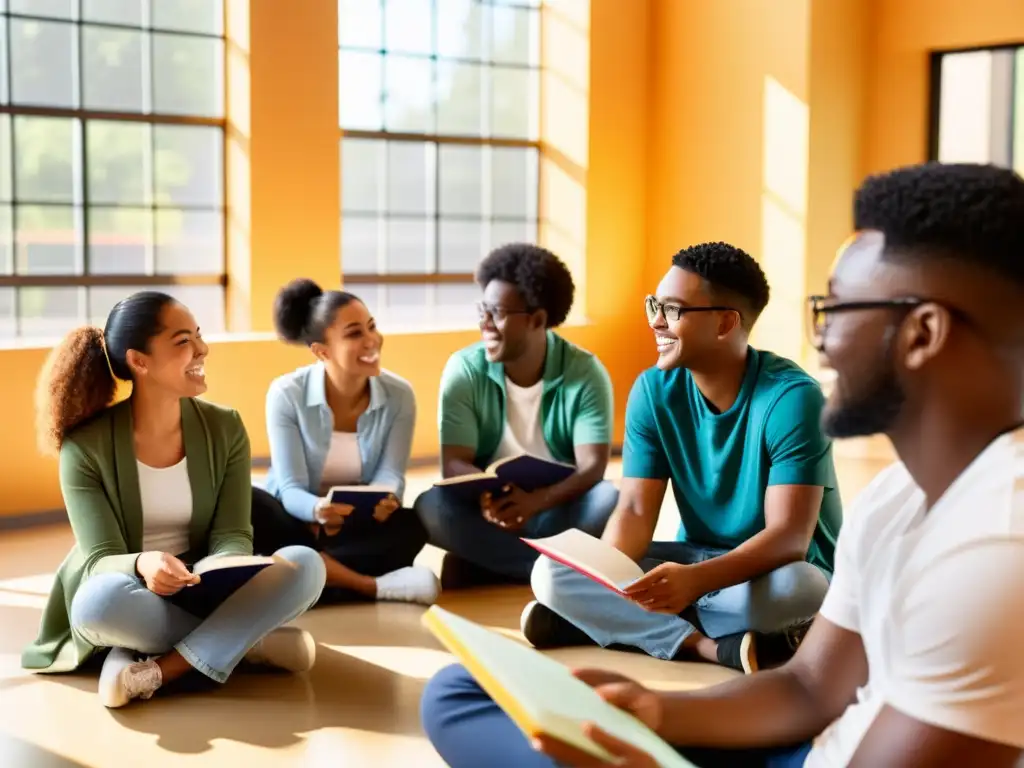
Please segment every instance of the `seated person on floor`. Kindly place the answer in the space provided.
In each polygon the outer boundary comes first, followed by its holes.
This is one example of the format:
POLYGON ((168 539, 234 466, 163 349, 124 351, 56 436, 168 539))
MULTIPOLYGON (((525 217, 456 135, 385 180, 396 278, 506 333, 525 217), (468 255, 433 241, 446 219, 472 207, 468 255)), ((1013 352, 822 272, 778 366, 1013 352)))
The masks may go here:
MULTIPOLYGON (((996 166, 925 164, 869 178, 857 192, 854 218, 858 233, 838 259, 826 297, 811 297, 815 343, 838 376, 823 416, 826 430, 836 438, 886 434, 899 458, 856 499, 838 543, 835 575, 820 613, 793 659, 784 666, 693 692, 658 694, 620 676, 594 670, 576 673, 609 702, 637 716, 698 766, 797 768, 1012 767, 1024 764, 1024 656, 1019 649, 1024 633, 1024 383, 1024 179, 996 166)), ((597 765, 593 760, 560 743, 543 740, 534 747, 459 667, 449 667, 428 685, 423 702, 425 728, 448 765, 529 768, 597 765)), ((651 758, 600 733, 591 734, 628 768, 655 768, 651 758)))
POLYGON ((278 335, 289 342, 307 345, 317 361, 275 379, 268 391, 265 407, 271 462, 264 489, 254 488, 254 546, 258 552, 269 552, 286 545, 301 544, 319 550, 327 569, 327 584, 320 603, 379 600, 433 603, 439 592, 438 580, 429 569, 412 564, 428 537, 416 513, 401 506, 416 417, 415 395, 407 381, 381 368, 382 336, 366 305, 351 293, 321 290, 313 281, 299 278, 280 290, 273 308, 278 335), (353 506, 333 503, 327 493, 334 486, 370 485, 389 488, 394 494, 377 504, 372 517, 352 516, 353 506))
POLYGON ((494 251, 480 263, 476 278, 484 294, 478 308, 483 341, 456 353, 449 360, 442 375, 439 414, 443 477, 448 478, 479 472, 495 460, 525 454, 575 465, 578 471, 561 483, 529 493, 517 488, 496 498, 484 495, 478 503, 463 503, 448 489, 434 487, 419 498, 415 505, 429 533, 431 542, 447 551, 441 580, 446 588, 498 580, 527 582, 538 553, 520 540, 521 536, 543 537, 576 527, 599 537, 617 502, 617 490, 604 476, 610 454, 613 408, 611 381, 605 368, 594 355, 564 340, 552 330, 565 320, 573 303, 574 283, 566 265, 548 250, 529 244, 508 244, 494 251))
POLYGON ((635 648, 662 659, 702 659, 749 671, 789 652, 826 594, 841 515, 830 444, 819 424, 824 399, 817 382, 791 361, 747 345, 750 329, 769 300, 769 287, 759 266, 746 252, 722 243, 708 243, 682 250, 645 307, 658 349, 658 364, 638 377, 628 400, 620 503, 604 534, 604 540, 639 562, 647 574, 624 597, 546 557, 537 560, 532 579, 536 600, 523 612, 523 633, 537 647, 594 643, 635 648), (676 542, 651 542, 670 480, 681 519, 676 542))
POLYGON ((198 399, 207 389, 203 364, 209 351, 189 310, 166 294, 141 291, 121 301, 110 312, 104 329, 85 327, 73 331, 52 352, 41 377, 37 396, 41 448, 59 455, 61 488, 76 544, 58 570, 43 616, 38 638, 21 655, 23 668, 49 673, 74 671, 107 648, 99 683, 99 697, 106 707, 120 707, 135 699, 148 699, 163 686, 187 676, 223 684, 242 659, 296 671, 310 670, 315 660, 315 642, 307 632, 285 625, 315 604, 325 583, 324 566, 314 550, 294 545, 274 552, 295 567, 272 567, 256 574, 203 619, 175 604, 175 596, 199 581, 188 566, 223 555, 252 555, 250 442, 238 412, 198 399), (118 380, 133 382, 130 397, 113 406, 118 380))

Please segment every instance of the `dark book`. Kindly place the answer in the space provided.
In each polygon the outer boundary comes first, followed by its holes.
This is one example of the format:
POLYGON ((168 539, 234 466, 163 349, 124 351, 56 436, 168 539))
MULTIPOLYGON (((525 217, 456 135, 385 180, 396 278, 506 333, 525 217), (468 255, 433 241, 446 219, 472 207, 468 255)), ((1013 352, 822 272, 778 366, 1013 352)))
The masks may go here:
POLYGON ((178 592, 166 598, 171 602, 194 616, 205 619, 231 595, 245 584, 258 573, 268 567, 294 567, 290 562, 276 556, 260 556, 230 555, 202 560, 190 569, 192 573, 200 577, 199 583, 185 587, 178 592))
POLYGON ((350 517, 356 516, 370 518, 372 517, 377 505, 384 500, 395 495, 394 489, 383 486, 356 485, 352 486, 333 486, 326 495, 333 504, 342 504, 354 507, 350 517))
POLYGON ((495 496, 502 496, 513 486, 529 492, 553 486, 572 476, 577 471, 575 466, 526 454, 506 458, 493 463, 483 472, 445 479, 434 483, 435 487, 442 488, 463 498, 477 500, 483 494, 489 492, 495 496))

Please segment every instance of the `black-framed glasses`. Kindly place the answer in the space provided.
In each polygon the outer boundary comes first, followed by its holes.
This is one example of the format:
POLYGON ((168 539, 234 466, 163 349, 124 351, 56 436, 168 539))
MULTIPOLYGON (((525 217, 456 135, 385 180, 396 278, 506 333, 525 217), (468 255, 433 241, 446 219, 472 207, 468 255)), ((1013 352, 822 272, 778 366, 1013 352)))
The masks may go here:
POLYGON ((810 343, 818 352, 823 351, 824 336, 828 329, 830 315, 841 312, 890 309, 909 311, 925 304, 938 303, 959 318, 963 315, 959 311, 933 300, 919 297, 901 297, 888 299, 844 301, 821 295, 812 295, 807 298, 808 318, 807 324, 810 343))
POLYGON ((732 307, 722 306, 699 306, 681 305, 670 302, 662 302, 652 295, 648 295, 645 299, 645 311, 649 324, 654 324, 659 314, 663 314, 666 320, 670 322, 676 322, 685 314, 696 312, 723 311, 739 311, 732 307))
POLYGON ((490 305, 483 302, 477 302, 476 306, 478 317, 481 321, 486 321, 488 317, 495 323, 503 323, 509 316, 516 315, 529 315, 534 312, 531 310, 514 310, 498 306, 490 305))

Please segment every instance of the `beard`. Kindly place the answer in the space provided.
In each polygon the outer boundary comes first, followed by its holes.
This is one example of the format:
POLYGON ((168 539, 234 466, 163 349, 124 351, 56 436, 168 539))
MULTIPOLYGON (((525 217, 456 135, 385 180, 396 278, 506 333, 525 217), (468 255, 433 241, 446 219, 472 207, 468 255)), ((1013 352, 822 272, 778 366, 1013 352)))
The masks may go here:
POLYGON ((888 432, 898 418, 906 399, 905 393, 898 380, 892 358, 894 334, 889 334, 877 373, 871 377, 867 386, 860 387, 861 392, 851 395, 844 395, 833 405, 836 396, 841 394, 840 386, 843 376, 836 380, 836 389, 822 413, 821 424, 824 431, 831 438, 843 438, 864 437, 888 432))

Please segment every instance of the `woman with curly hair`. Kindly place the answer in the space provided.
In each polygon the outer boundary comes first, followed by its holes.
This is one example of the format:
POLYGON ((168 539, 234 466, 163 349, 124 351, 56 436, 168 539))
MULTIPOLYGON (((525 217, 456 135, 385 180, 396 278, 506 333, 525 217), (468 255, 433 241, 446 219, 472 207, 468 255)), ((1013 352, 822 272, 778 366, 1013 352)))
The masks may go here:
POLYGON ((327 568, 327 584, 320 602, 328 603, 379 600, 432 604, 439 593, 438 580, 430 569, 412 565, 428 536, 416 513, 401 505, 416 416, 415 396, 409 382, 380 367, 383 338, 368 307, 352 293, 323 290, 309 279, 297 279, 281 289, 276 298, 273 317, 281 339, 308 347, 316 361, 275 379, 267 393, 266 406, 271 462, 265 489, 254 489, 255 498, 266 499, 254 507, 254 538, 257 551, 263 553, 291 543, 318 548, 327 568), (330 503, 329 488, 342 485, 373 485, 393 492, 376 506, 372 517, 352 516, 352 506, 330 503))
POLYGON ((291 546, 276 552, 287 564, 265 568, 204 617, 193 615, 166 598, 199 581, 188 566, 208 557, 252 554, 250 443, 238 412, 197 399, 207 390, 204 368, 208 348, 190 311, 167 294, 141 291, 121 301, 111 310, 104 329, 83 327, 71 332, 52 352, 40 378, 37 399, 40 446, 59 456, 61 488, 76 543, 58 570, 36 640, 22 653, 23 668, 49 673, 73 671, 98 652, 109 648, 100 674, 99 695, 105 707, 120 707, 135 699, 148 699, 161 687, 194 670, 222 684, 241 660, 296 671, 307 671, 314 663, 315 644, 307 632, 284 625, 316 603, 325 582, 324 564, 312 549, 291 546), (112 406, 118 379, 133 382, 130 398, 112 406))

